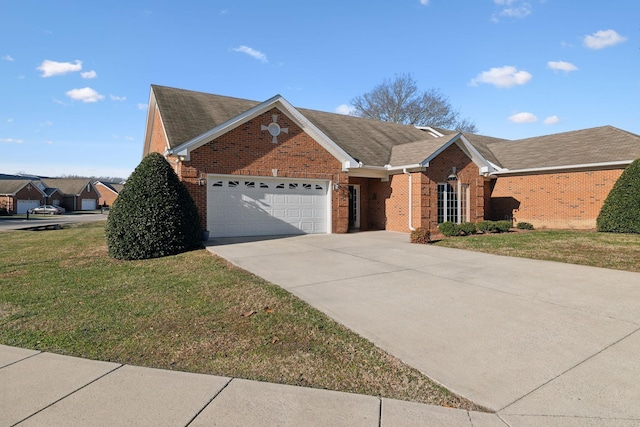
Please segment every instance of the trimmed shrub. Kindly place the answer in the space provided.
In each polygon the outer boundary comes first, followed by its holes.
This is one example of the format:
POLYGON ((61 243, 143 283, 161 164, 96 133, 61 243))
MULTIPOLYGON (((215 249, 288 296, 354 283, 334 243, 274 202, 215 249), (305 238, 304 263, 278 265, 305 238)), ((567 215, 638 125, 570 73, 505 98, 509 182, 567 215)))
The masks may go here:
POLYGON ((533 230, 534 228, 532 224, 527 222, 519 222, 516 226, 517 229, 526 230, 533 230))
POLYGON ((114 258, 123 260, 146 259, 172 255, 201 247, 201 230, 197 208, 186 188, 164 157, 158 153, 151 153, 143 159, 126 182, 122 191, 114 202, 109 215, 105 231, 109 255, 114 258))
POLYGON ((512 221, 506 220, 500 220, 495 222, 498 232, 502 233, 503 232, 508 232, 513 226, 513 225, 512 221))
POLYGON ((430 242, 430 232, 428 229, 422 228, 418 228, 412 231, 411 232, 410 237, 410 241, 411 243, 415 243, 426 244, 430 242))
POLYGON ((596 222, 597 230, 601 232, 634 233, 640 234, 640 159, 637 159, 628 166, 616 182, 606 199, 600 212, 596 222))
POLYGON ((483 233, 493 233, 498 232, 498 229, 495 222, 493 221, 486 220, 484 221, 480 221, 476 224, 477 230, 483 233))
POLYGON ((460 230, 457 224, 455 224, 452 222, 443 222, 445 223, 441 223, 438 227, 439 231, 445 236, 449 237, 454 236, 456 236, 460 234, 460 230))
POLYGON ((476 224, 471 222, 462 222, 464 223, 458 224, 458 228, 461 233, 465 235, 469 235, 476 234, 477 232, 476 224))

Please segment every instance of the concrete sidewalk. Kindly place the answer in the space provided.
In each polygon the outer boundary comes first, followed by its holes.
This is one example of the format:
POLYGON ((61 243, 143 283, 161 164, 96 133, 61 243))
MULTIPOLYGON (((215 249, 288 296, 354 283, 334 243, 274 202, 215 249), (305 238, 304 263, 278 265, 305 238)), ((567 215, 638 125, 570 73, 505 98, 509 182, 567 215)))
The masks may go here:
POLYGON ((21 349, 0 345, 0 425, 5 426, 155 426, 335 426, 505 426, 496 415, 487 414, 354 394, 198 374, 130 366, 21 349))
POLYGON ((564 264, 498 256, 431 246, 409 244, 407 234, 387 232, 368 232, 342 235, 307 235, 274 239, 222 239, 210 241, 208 249, 237 265, 283 287, 382 348, 459 394, 497 411, 498 417, 513 426, 572 425, 640 425, 640 274, 564 264))

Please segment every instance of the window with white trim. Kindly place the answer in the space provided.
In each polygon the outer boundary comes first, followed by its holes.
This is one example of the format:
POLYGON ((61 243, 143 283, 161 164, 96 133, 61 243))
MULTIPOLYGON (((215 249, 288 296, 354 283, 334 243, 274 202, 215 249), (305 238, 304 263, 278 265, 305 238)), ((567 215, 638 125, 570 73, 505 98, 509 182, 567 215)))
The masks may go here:
POLYGON ((469 184, 462 184, 458 182, 453 185, 449 183, 439 183, 437 191, 437 218, 438 224, 445 222, 450 222, 459 223, 469 221, 470 216, 469 207, 469 184))

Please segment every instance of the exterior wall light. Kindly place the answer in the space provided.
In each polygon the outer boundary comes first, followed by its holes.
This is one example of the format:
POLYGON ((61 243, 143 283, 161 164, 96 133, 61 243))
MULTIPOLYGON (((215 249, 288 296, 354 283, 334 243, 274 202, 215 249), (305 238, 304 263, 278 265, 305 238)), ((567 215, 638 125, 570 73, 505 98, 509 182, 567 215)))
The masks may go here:
POLYGON ((448 175, 447 180, 448 181, 457 181, 458 179, 456 167, 453 167, 452 170, 451 174, 448 175))

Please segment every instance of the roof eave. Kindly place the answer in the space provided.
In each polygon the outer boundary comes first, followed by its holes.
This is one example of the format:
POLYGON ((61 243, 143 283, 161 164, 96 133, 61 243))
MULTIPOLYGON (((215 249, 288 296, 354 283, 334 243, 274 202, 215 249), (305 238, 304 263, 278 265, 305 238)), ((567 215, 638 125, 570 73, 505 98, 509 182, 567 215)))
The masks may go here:
POLYGON ((599 170, 622 168, 631 164, 634 160, 624 160, 622 161, 604 162, 584 164, 554 166, 548 167, 530 168, 516 169, 512 170, 506 169, 493 171, 488 175, 495 176, 524 175, 530 175, 542 173, 563 172, 573 172, 599 170))

